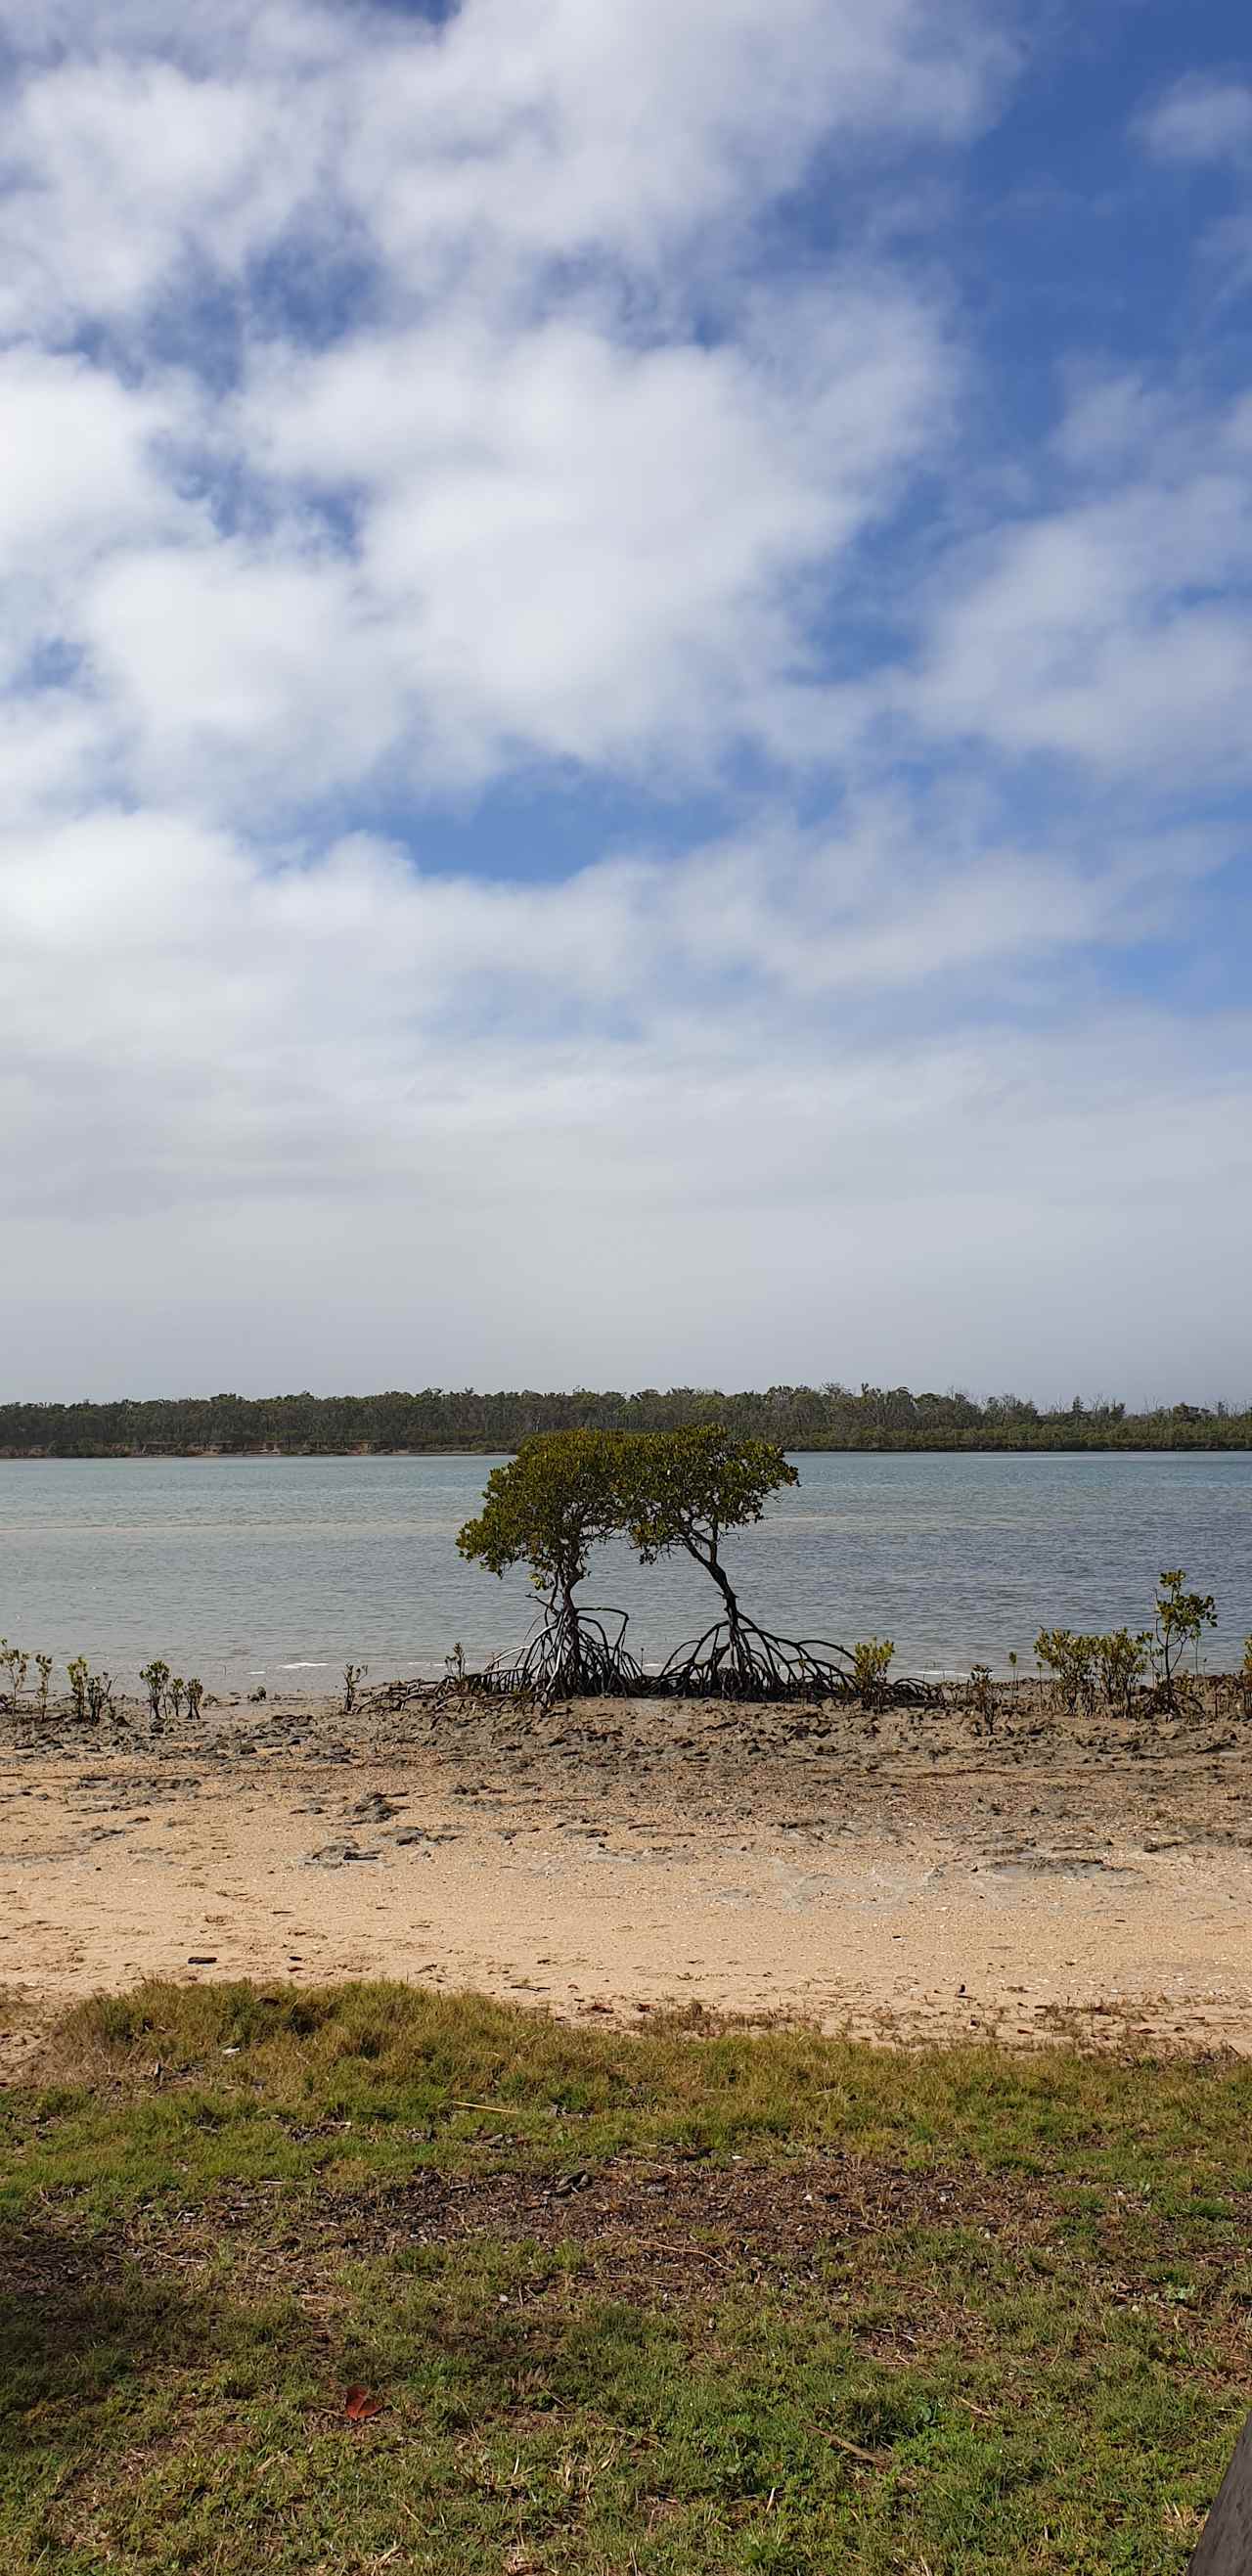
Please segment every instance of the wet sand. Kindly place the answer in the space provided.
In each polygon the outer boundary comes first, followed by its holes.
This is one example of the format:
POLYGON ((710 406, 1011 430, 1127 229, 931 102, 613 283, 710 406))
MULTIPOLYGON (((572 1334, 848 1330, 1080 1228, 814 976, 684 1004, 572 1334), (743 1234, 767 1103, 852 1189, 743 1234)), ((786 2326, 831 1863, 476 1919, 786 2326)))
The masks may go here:
POLYGON ((756 2017, 804 2015, 826 2028, 903 2043, 971 2035, 1030 2045, 1071 2034, 1109 2043, 1252 2051, 1252 1796, 1246 1723, 1220 1704, 1184 1722, 1069 1725, 1027 1692, 999 1715, 991 1739, 969 1713, 768 1710, 598 1702, 527 1718, 502 1707, 343 1713, 307 1700, 206 1709, 199 1730, 152 1731, 137 1708, 92 1735, 63 1721, 4 1720, 0 1752, 0 1984, 37 2016, 93 1989, 119 1989, 146 1975, 308 1980, 388 1976, 529 2001, 568 2016, 609 2014, 627 2021, 675 2003, 756 2017))

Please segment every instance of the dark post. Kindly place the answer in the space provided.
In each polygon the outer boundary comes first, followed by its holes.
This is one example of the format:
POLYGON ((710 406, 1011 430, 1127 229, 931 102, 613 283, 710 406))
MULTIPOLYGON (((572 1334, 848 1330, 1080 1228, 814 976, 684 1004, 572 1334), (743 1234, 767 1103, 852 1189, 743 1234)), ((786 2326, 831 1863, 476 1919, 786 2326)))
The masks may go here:
POLYGON ((1242 2432, 1197 2547, 1189 2563, 1188 2576, 1252 2576, 1252 2416, 1242 2432))

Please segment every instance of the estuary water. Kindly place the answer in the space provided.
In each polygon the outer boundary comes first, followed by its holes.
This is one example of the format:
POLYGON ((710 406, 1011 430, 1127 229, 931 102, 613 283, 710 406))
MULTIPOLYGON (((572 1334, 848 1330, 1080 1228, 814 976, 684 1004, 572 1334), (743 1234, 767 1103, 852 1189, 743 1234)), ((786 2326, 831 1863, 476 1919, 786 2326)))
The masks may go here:
MULTIPOLYGON (((78 1651, 126 1685, 154 1653, 210 1689, 331 1690, 348 1658, 368 1665, 372 1678, 440 1670, 457 1642, 472 1664, 524 1638, 534 1609, 524 1577, 496 1581, 458 1557, 455 1532, 477 1506, 490 1458, 384 1458, 0 1462, 0 1633, 63 1664, 78 1651)), ((892 1637, 899 1668, 958 1673, 977 1660, 1004 1671, 1011 1648, 1027 1670, 1039 1626, 1144 1626, 1158 1569, 1178 1564, 1218 1601, 1219 1623, 1205 1654, 1210 1665, 1237 1664, 1252 1623, 1252 1455, 873 1456, 826 1453, 796 1456, 801 1485, 774 1500, 763 1522, 726 1546, 727 1561, 754 1616, 794 1637, 892 1637)), ((634 1650, 647 1663, 710 1623, 717 1605, 711 1586, 685 1561, 645 1571, 618 1547, 597 1562, 585 1597, 630 1610, 634 1650)))

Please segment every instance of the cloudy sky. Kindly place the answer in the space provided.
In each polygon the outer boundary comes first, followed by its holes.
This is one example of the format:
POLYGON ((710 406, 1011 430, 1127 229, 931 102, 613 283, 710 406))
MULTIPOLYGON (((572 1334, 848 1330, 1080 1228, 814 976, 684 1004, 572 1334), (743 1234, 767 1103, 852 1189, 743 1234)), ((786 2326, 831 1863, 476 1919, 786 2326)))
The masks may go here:
POLYGON ((0 498, 3 808, 0 814, 0 1374, 6 1394, 848 1378, 1191 1398, 1252 1388, 1248 852, 1252 748, 1252 68, 1237 0, 698 0, 213 0, 1 0, 0 498))

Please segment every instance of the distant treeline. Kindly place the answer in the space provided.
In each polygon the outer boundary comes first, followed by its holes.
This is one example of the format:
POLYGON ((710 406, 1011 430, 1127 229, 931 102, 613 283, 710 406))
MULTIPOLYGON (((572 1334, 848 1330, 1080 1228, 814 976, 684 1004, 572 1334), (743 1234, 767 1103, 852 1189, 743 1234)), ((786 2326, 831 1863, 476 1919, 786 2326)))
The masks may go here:
POLYGON ((525 1390, 490 1394, 439 1389, 323 1398, 308 1393, 253 1399, 230 1395, 91 1403, 0 1403, 0 1454, 12 1457, 103 1457, 226 1454, 351 1454, 440 1451, 508 1452, 531 1433, 570 1429, 673 1430, 694 1422, 720 1420, 738 1432, 771 1438, 787 1450, 1217 1450, 1252 1448, 1252 1408, 1180 1403, 1131 1414, 1122 1403, 1101 1401, 1046 1408, 1012 1394, 976 1401, 968 1396, 832 1384, 815 1387, 783 1385, 732 1395, 705 1388, 548 1394, 525 1390))

